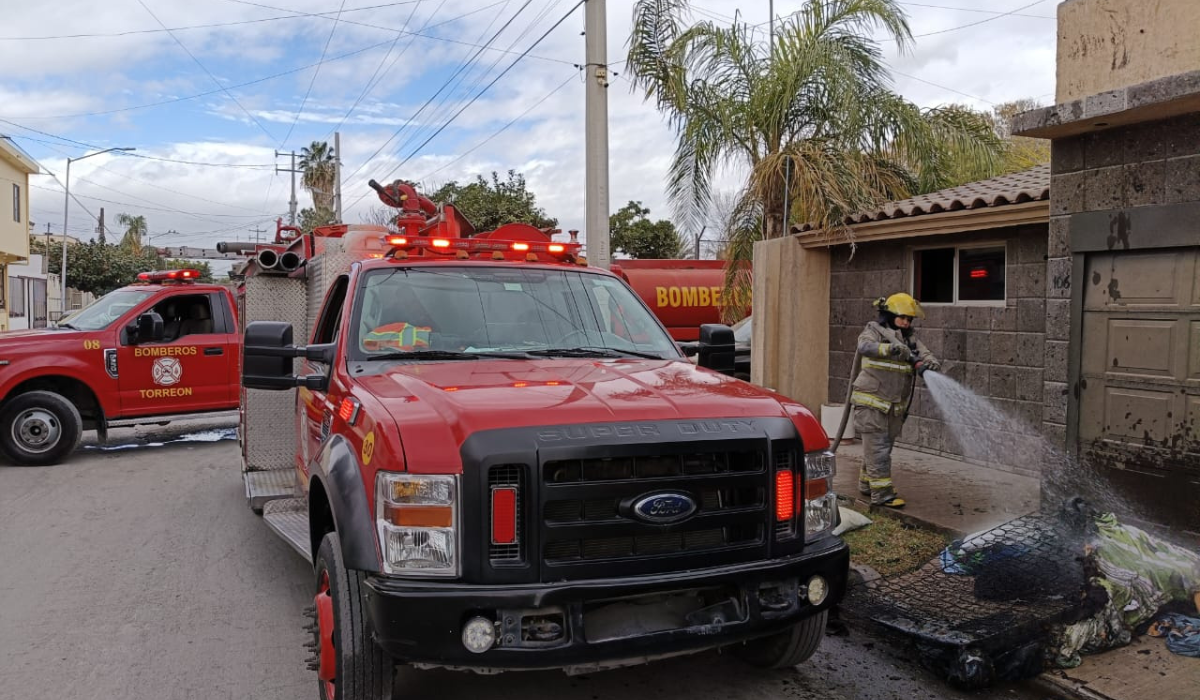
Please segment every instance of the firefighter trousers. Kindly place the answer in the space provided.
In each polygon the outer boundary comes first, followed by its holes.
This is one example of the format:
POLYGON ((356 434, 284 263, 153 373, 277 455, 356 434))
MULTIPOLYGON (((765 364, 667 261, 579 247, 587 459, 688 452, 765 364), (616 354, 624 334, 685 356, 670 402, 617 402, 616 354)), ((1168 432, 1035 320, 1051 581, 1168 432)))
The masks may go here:
POLYGON ((896 496, 891 473, 891 454, 895 439, 899 436, 904 422, 903 417, 893 412, 887 413, 864 406, 854 406, 854 426, 863 448, 862 467, 860 471, 859 491, 864 495, 870 494, 872 504, 881 504, 896 496))

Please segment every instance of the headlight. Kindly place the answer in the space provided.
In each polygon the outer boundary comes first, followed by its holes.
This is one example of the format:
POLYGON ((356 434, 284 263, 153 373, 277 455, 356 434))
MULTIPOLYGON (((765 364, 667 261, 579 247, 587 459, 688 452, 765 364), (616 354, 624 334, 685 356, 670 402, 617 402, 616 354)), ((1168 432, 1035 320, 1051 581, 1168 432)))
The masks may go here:
POLYGON ((824 535, 835 526, 837 507, 836 495, 833 490, 833 479, 836 473, 836 457, 831 451, 805 453, 804 515, 805 519, 805 541, 812 541, 824 535))
POLYGON ((433 576, 450 577, 459 575, 457 553, 458 477, 449 475, 417 475, 381 472, 376 477, 376 520, 385 573, 415 576, 433 576))

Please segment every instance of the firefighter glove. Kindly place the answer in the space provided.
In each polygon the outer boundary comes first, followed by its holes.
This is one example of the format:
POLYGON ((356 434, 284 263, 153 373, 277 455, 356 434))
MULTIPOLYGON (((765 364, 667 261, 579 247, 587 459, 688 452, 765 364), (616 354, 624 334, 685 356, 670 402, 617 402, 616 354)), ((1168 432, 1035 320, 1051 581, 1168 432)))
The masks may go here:
POLYGON ((911 361, 913 357, 912 351, 905 345, 901 343, 896 343, 891 345, 890 352, 892 356, 902 361, 907 362, 911 361))

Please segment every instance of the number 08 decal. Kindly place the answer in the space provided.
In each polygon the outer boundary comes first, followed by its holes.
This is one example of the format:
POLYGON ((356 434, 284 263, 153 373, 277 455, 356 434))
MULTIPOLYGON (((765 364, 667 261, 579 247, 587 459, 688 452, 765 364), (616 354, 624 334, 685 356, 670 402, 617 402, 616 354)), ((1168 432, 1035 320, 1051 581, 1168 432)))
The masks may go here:
POLYGON ((99 350, 101 347, 101 340, 83 340, 83 346, 85 350, 99 350))

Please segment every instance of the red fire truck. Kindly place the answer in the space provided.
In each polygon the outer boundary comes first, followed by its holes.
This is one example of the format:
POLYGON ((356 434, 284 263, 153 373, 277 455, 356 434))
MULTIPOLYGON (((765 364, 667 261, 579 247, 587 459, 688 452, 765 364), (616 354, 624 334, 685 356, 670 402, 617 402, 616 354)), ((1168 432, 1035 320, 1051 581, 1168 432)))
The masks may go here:
POLYGON ((142 273, 138 282, 107 294, 92 305, 63 318, 52 328, 0 333, 0 449, 11 462, 22 465, 49 465, 58 463, 78 446, 83 430, 96 430, 102 442, 109 428, 164 423, 198 414, 235 411, 239 406, 240 338, 231 291, 223 286, 196 283, 197 270, 174 270, 142 273))
MULTIPOLYGON (((399 181, 376 189, 384 203, 400 209, 395 227, 336 225, 297 238, 284 250, 302 260, 292 271, 278 268, 279 254, 248 263, 239 297, 245 329, 241 440, 247 496, 265 522, 314 565, 311 656, 321 698, 391 698, 397 664, 482 671, 557 668, 580 673, 726 646, 760 667, 791 666, 808 659, 822 639, 828 609, 843 595, 848 567, 847 547, 835 535, 834 458, 819 422, 800 404, 685 359, 663 325, 617 275, 587 266, 573 243, 556 243, 535 227, 514 223, 489 232, 473 232, 449 205, 436 205, 399 181)), ((732 364, 732 341, 727 327, 704 327, 701 365, 732 364)))

